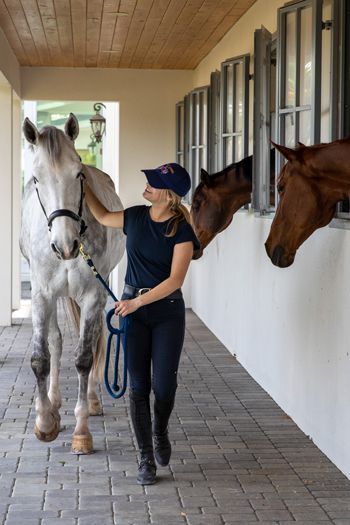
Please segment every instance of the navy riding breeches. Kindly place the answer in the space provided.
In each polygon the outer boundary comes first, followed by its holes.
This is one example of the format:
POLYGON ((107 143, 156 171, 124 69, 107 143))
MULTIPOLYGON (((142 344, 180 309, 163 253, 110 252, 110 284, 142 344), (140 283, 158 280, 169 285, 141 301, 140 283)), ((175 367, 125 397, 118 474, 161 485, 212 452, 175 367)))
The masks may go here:
POLYGON ((135 312, 129 315, 130 322, 128 332, 128 368, 130 380, 130 387, 140 395, 149 396, 152 387, 157 399, 166 401, 172 398, 175 394, 177 386, 177 372, 184 339, 185 327, 185 308, 183 299, 171 299, 165 298, 140 308, 135 312))

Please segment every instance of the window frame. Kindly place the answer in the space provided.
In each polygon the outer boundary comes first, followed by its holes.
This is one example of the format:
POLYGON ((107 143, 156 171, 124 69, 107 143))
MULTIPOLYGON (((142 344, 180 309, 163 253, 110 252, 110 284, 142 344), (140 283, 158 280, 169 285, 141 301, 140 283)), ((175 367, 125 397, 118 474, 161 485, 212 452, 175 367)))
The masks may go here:
POLYGON ((190 203, 195 189, 200 181, 200 172, 201 168, 208 169, 209 163, 209 125, 210 103, 210 85, 195 88, 188 95, 188 151, 188 169, 191 179, 191 189, 188 195, 188 203, 190 203), (202 143, 200 135, 200 116, 204 111, 203 122, 205 129, 203 136, 206 140, 202 143), (203 166, 200 161, 200 149, 205 151, 203 158, 205 161, 203 166), (194 104, 198 104, 199 111, 194 111, 194 104), (203 106, 200 108, 200 98, 202 94, 203 106), (194 171, 193 167, 194 162, 198 163, 194 171), (195 112, 195 122, 194 119, 194 114, 195 112))
POLYGON ((184 99, 178 102, 175 107, 176 117, 175 115, 176 121, 176 148, 175 153, 176 163, 184 166, 185 162, 185 127, 186 129, 185 122, 185 101, 184 99), (183 138, 182 143, 180 142, 181 133, 183 138), (183 158, 183 162, 181 162, 181 157, 183 158), (181 119, 181 111, 183 115, 181 119), (181 131, 181 124, 183 128, 181 131))
MULTIPOLYGON (((249 70, 250 64, 250 53, 227 59, 221 63, 220 109, 220 157, 219 168, 222 169, 235 161, 235 142, 233 142, 232 151, 232 161, 226 164, 225 145, 225 138, 242 136, 243 144, 242 146, 243 154, 241 158, 247 157, 249 148, 249 86, 250 74, 249 70), (227 84, 226 80, 227 76, 227 68, 233 66, 232 86, 233 100, 233 107, 235 104, 235 66, 242 63, 242 82, 243 104, 242 130, 238 131, 234 131, 235 126, 232 124, 232 133, 225 131, 227 100, 227 84)), ((232 120, 234 125, 234 108, 232 120)))
POLYGON ((211 73, 210 82, 210 101, 209 122, 208 126, 209 130, 209 174, 217 173, 220 169, 220 130, 221 122, 220 124, 221 84, 221 72, 217 70, 211 73))
POLYGON ((255 212, 261 216, 267 215, 275 211, 270 202, 270 151, 271 147, 270 143, 272 126, 270 101, 271 95, 271 68, 272 50, 276 51, 277 40, 275 35, 271 33, 263 26, 259 29, 255 30, 254 35, 254 87, 253 128, 253 167, 252 190, 252 206, 255 212))

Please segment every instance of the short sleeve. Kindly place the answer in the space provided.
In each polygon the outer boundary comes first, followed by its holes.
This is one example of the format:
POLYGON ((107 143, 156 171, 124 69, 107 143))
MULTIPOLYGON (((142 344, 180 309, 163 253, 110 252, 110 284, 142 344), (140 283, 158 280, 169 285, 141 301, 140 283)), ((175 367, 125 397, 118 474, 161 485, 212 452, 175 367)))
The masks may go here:
POLYGON ((194 251, 200 249, 200 244, 198 239, 193 230, 192 226, 186 221, 181 221, 179 224, 177 232, 174 240, 175 244, 178 244, 191 241, 193 244, 194 251))
POLYGON ((135 219, 137 212, 140 207, 138 206, 134 206, 125 209, 124 212, 123 228, 123 232, 126 236, 128 233, 128 229, 133 226, 132 225, 132 224, 135 219))

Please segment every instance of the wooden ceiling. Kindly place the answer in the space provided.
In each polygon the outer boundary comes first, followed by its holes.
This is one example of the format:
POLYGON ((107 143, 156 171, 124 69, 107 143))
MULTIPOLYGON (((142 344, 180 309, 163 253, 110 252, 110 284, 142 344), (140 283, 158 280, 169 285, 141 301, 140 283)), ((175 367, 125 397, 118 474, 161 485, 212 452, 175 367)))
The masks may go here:
POLYGON ((20 64, 24 66, 38 66, 169 69, 194 69, 256 0, 0 0, 0 24, 20 64))

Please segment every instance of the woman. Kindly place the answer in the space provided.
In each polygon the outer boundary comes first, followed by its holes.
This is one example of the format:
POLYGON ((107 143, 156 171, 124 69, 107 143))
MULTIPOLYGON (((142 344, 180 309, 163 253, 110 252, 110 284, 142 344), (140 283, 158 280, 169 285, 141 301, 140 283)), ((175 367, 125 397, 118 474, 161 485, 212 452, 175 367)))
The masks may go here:
POLYGON ((153 484, 156 480, 156 466, 154 456, 160 466, 167 466, 171 455, 171 446, 168 436, 168 422, 173 408, 177 383, 177 372, 185 333, 185 308, 181 290, 194 250, 200 249, 199 243, 189 223, 189 213, 181 203, 181 198, 189 191, 191 184, 189 173, 178 164, 170 163, 151 170, 144 170, 147 180, 143 196, 152 206, 135 206, 119 212, 109 212, 99 201, 87 186, 86 193, 87 204, 97 220, 105 226, 122 228, 127 237, 126 245, 128 262, 122 299, 116 303, 116 313, 123 317, 130 315, 128 338, 128 368, 130 380, 130 409, 133 425, 141 456, 137 480, 142 485, 153 484), (153 449, 150 404, 151 386, 155 396, 153 429, 154 451, 153 449))

